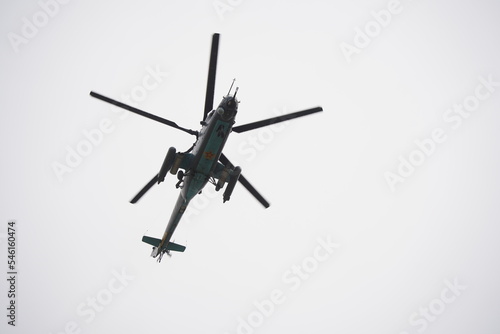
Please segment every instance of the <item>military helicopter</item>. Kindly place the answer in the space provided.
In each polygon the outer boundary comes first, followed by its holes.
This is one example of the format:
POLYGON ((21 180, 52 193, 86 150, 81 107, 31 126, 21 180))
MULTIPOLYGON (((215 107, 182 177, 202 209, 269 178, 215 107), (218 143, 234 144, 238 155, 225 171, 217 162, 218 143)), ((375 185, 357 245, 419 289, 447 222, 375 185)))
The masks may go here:
POLYGON ((203 119, 200 123, 202 127, 199 132, 179 126, 174 122, 117 101, 92 91, 89 95, 103 101, 195 136, 196 140, 192 147, 183 152, 178 152, 174 147, 170 147, 159 171, 137 194, 130 202, 134 204, 154 185, 163 182, 168 172, 177 176, 178 180, 176 187, 181 189, 180 193, 162 238, 160 239, 147 236, 143 236, 142 241, 153 246, 151 256, 160 262, 164 254, 171 256, 170 251, 183 252, 187 247, 170 241, 178 224, 191 200, 209 183, 213 184, 218 192, 226 185, 223 195, 223 203, 229 200, 237 183, 241 183, 266 209, 270 206, 269 202, 255 189, 241 173, 242 169, 238 166, 234 166, 222 152, 228 137, 231 132, 241 133, 277 123, 323 111, 321 107, 317 107, 234 127, 239 102, 236 98, 238 87, 231 94, 234 81, 231 85, 228 94, 224 96, 218 107, 214 111, 213 106, 218 52, 220 35, 216 32, 212 37, 211 49, 203 119))

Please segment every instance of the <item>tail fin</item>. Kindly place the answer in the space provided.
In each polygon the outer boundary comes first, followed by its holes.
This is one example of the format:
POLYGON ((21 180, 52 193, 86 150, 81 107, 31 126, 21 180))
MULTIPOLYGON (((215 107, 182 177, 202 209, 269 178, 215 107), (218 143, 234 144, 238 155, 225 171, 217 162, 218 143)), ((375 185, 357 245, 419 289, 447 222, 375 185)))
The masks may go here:
MULTIPOLYGON (((171 251, 184 252, 186 248, 185 246, 177 244, 172 242, 168 242, 167 246, 162 248, 171 251)), ((161 242, 161 239, 159 239, 147 236, 143 236, 142 241, 155 247, 159 246, 161 242)))

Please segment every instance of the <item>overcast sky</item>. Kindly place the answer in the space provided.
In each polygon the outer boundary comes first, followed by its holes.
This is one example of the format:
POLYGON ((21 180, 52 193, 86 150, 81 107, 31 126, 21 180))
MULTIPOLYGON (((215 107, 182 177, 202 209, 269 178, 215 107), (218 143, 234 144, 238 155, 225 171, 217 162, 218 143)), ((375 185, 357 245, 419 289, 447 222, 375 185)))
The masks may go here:
POLYGON ((98 2, 44 0, 5 2, 1 5, 1 123, 0 262, 7 278, 7 222, 16 220, 17 287, 15 299, 8 297, 8 281, 1 282, 1 333, 128 333, 165 332, 188 333, 396 333, 498 333, 500 305, 499 157, 500 89, 499 6, 497 1, 432 1, 428 0, 334 1, 112 1, 98 2), (272 205, 266 210, 240 185, 226 204, 210 185, 192 202, 174 235, 175 242, 188 246, 186 250, 158 263, 150 257, 151 247, 141 242, 142 235, 161 237, 177 197, 176 178, 170 175, 133 206, 129 201, 159 169, 169 146, 186 151, 195 138, 142 117, 112 108, 88 95, 93 90, 172 120, 185 127, 197 129, 202 116, 212 33, 221 33, 215 100, 217 105, 235 77, 240 88, 237 125, 321 105, 325 112, 268 128, 229 136, 224 152, 272 205), (9 325, 6 306, 16 300, 16 329, 9 325))

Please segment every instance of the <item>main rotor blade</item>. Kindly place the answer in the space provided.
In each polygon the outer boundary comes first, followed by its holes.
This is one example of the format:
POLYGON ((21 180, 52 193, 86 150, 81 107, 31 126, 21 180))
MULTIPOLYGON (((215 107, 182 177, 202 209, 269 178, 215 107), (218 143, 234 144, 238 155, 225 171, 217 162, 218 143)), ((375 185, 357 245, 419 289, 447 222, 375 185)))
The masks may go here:
POLYGON ((207 115, 213 108, 214 95, 216 74, 218 53, 219 37, 220 36, 218 33, 214 33, 212 39, 211 52, 210 56, 209 67, 206 92, 205 101, 204 113, 203 120, 205 120, 207 115))
MULTIPOLYGON (((270 204, 249 182, 241 173, 238 180, 264 207, 267 208, 271 205, 270 204)), ((222 152, 219 159, 221 163, 231 168, 235 167, 234 166, 222 152)))
POLYGON ((142 116, 172 127, 188 133, 193 135, 197 135, 196 131, 184 128, 179 126, 174 122, 144 111, 139 109, 125 104, 107 97, 92 91, 91 90, 90 95, 105 102, 109 103, 127 110, 142 116))
POLYGON ((142 188, 139 192, 130 202, 130 203, 134 204, 158 181, 158 174, 157 174, 142 188))
POLYGON ((266 208, 270 207, 270 203, 267 201, 265 199, 248 181, 244 176, 240 174, 239 181, 261 204, 266 208))
POLYGON ((286 114, 279 116, 247 124, 239 126, 233 127, 232 131, 239 133, 255 129, 266 126, 289 120, 319 112, 324 110, 320 107, 313 108, 297 112, 286 114))

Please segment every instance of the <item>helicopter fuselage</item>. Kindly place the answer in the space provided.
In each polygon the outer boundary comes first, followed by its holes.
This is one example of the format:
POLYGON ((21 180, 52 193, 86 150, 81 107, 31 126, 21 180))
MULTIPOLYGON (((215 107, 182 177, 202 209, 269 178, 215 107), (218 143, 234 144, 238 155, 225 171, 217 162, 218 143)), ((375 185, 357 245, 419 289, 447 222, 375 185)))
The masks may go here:
POLYGON ((154 247, 151 255, 160 261, 163 255, 169 251, 184 252, 186 247, 170 241, 177 226, 190 202, 209 182, 214 184, 217 192, 226 185, 222 198, 224 202, 228 201, 237 183, 242 185, 256 199, 266 208, 270 206, 269 202, 263 197, 241 173, 241 168, 232 164, 222 151, 231 132, 241 133, 323 111, 321 107, 307 109, 233 127, 239 102, 235 99, 238 89, 231 95, 234 80, 227 94, 217 108, 213 111, 219 39, 220 34, 214 33, 212 39, 209 66, 201 131, 196 131, 183 127, 168 119, 155 115, 92 91, 89 93, 93 97, 183 132, 196 136, 196 141, 190 149, 184 152, 178 152, 174 147, 170 147, 159 171, 130 201, 133 205, 156 184, 163 182, 168 172, 177 176, 179 181, 175 187, 182 188, 162 238, 156 238, 144 235, 142 241, 154 247))
POLYGON ((189 165, 186 169, 182 179, 182 188, 175 206, 168 223, 160 244, 154 252, 159 255, 164 246, 168 244, 189 203, 196 195, 200 193, 210 179, 220 172, 223 167, 218 161, 228 137, 235 122, 235 118, 237 111, 238 101, 232 96, 225 96, 218 108, 209 113, 204 121, 201 122, 202 127, 198 134, 197 139, 190 154, 189 165))

